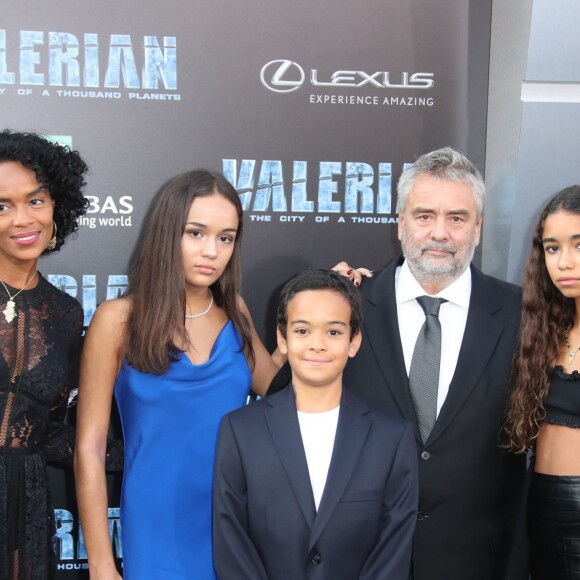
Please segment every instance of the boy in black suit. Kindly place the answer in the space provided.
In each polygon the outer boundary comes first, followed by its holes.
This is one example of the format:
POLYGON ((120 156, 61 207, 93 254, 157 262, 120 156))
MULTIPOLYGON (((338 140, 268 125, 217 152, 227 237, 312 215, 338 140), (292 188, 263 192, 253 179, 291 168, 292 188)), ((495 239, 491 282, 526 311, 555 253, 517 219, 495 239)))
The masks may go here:
POLYGON ((409 423, 381 412, 371 411, 363 401, 342 388, 342 374, 348 358, 355 355, 361 342, 361 307, 358 293, 347 280, 328 270, 308 270, 295 277, 283 289, 278 308, 278 346, 288 357, 292 372, 292 383, 278 393, 225 416, 218 435, 214 481, 214 563, 219 580, 294 580, 310 578, 329 580, 407 580, 409 575, 413 533, 417 516, 418 485, 414 435, 409 423))

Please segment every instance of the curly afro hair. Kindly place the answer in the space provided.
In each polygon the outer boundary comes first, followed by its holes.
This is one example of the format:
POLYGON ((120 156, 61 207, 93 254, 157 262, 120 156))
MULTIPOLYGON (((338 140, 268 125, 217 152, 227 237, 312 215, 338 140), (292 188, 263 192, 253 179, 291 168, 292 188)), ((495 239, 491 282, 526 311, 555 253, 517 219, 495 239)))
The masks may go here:
MULTIPOLYGON (((13 161, 18 162, 35 173, 37 181, 46 189, 55 203, 53 218, 57 228, 57 236, 55 251, 59 250, 67 236, 78 229, 78 217, 86 213, 89 201, 82 195, 82 189, 87 184, 84 177, 88 169, 77 151, 71 151, 68 147, 49 141, 41 136, 33 133, 13 132, 9 130, 0 131, 0 162, 7 161, 13 161)), ((48 248, 44 253, 49 253, 48 248)))

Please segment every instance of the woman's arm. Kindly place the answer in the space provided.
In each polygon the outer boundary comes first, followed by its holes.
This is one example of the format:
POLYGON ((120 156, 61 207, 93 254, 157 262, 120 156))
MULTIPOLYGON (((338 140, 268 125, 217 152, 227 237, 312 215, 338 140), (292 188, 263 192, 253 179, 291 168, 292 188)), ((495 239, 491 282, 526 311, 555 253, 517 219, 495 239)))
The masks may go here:
POLYGON ((82 527, 87 549, 91 579, 120 579, 116 570, 109 533, 107 514, 108 504, 105 473, 105 457, 114 385, 121 361, 123 327, 129 307, 128 299, 120 299, 104 303, 98 308, 89 326, 82 354, 77 414, 77 437, 74 462, 77 497, 82 527))
POLYGON ((257 333, 247 306, 241 297, 239 297, 239 306, 241 310, 246 317, 250 326, 252 340, 255 356, 255 364, 252 373, 252 390, 261 397, 265 396, 269 386, 274 377, 280 368, 286 361, 286 356, 281 353, 278 348, 271 354, 268 352, 257 333))

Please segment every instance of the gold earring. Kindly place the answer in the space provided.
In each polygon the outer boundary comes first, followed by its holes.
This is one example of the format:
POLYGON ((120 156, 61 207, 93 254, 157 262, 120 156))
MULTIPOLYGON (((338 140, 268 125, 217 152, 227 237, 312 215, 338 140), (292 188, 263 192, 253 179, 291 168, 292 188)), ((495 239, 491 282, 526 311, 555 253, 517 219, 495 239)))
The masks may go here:
POLYGON ((48 251, 52 251, 56 248, 57 242, 57 227, 55 221, 53 224, 53 235, 49 242, 47 246, 48 251))

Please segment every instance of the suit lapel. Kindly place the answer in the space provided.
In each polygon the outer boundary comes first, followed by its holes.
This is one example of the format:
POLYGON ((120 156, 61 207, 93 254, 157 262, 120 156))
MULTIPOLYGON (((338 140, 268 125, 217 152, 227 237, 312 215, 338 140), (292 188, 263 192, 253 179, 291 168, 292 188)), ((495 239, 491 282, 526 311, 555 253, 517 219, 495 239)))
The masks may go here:
POLYGON ((308 468, 298 421, 296 407, 294 391, 290 385, 282 391, 266 399, 270 406, 266 415, 266 419, 272 438, 285 472, 307 524, 311 529, 315 518, 316 512, 308 468))
POLYGON ((486 368, 503 331, 505 327, 492 315, 502 307, 491 285, 479 271, 472 267, 472 288, 468 315, 463 339, 454 375, 449 387, 449 391, 433 430, 428 440, 429 444, 433 443, 446 429, 475 387, 486 368))
POLYGON ((355 398, 347 391, 343 390, 341 405, 332 457, 326 483, 317 515, 311 532, 309 550, 313 548, 320 535, 328 523, 331 516, 342 497, 358 461, 369 431, 370 423, 366 415, 368 408, 363 402, 355 398))
POLYGON ((394 399, 402 416, 414 425, 417 439, 421 441, 414 407, 410 393, 408 379, 399 331, 395 289, 395 269, 403 263, 403 257, 393 262, 384 270, 380 274, 366 298, 368 306, 365 316, 363 341, 368 342, 383 376, 384 380, 394 399))

